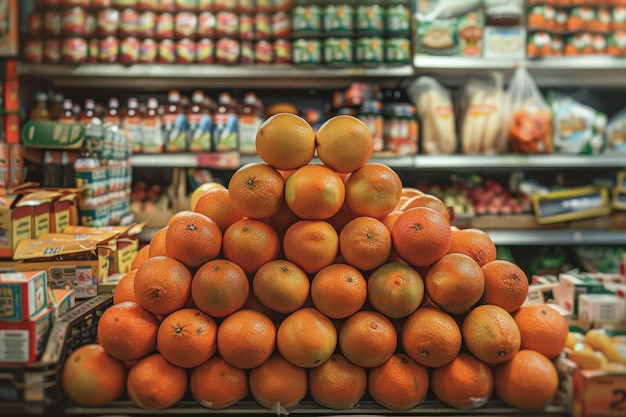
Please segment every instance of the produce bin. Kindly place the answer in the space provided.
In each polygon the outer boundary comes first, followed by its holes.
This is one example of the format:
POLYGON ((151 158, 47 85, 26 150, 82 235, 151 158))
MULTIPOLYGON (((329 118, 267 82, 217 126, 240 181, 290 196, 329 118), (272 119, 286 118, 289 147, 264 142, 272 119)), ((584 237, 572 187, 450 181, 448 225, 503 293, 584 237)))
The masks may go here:
MULTIPOLYGON (((79 346, 96 341, 97 322, 102 313, 113 304, 112 294, 100 294, 83 302, 56 320, 53 326, 45 349, 39 362, 23 366, 10 366, 0 367, 0 415, 9 415, 13 417, 21 415, 79 415, 83 416, 172 415, 243 415, 278 414, 275 411, 263 408, 250 396, 225 410, 212 410, 202 407, 188 395, 174 407, 159 411, 140 410, 126 397, 112 403, 105 407, 86 407, 76 405, 64 396, 60 384, 60 375, 63 364, 68 355, 79 346)), ((334 410, 322 407, 316 403, 307 395, 297 408, 289 412, 290 415, 317 415, 322 416, 359 415, 446 416, 461 416, 465 415, 484 416, 567 416, 571 398, 571 377, 564 373, 561 379, 561 386, 551 405, 539 412, 528 412, 511 408, 497 399, 490 400, 487 405, 475 410, 458 410, 447 406, 433 397, 430 392, 425 401, 411 410, 400 412, 390 411, 378 405, 367 395, 359 402, 357 407, 347 410, 334 410)))

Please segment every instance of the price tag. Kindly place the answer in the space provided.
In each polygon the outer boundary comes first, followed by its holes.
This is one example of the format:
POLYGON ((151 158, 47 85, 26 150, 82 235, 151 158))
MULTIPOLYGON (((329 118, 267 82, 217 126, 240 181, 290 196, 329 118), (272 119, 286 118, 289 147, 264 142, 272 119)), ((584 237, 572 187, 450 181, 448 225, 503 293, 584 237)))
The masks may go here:
POLYGON ((197 154, 196 159, 196 163, 197 167, 206 168, 227 168, 234 169, 239 167, 240 163, 239 153, 236 150, 231 152, 213 152, 201 153, 197 154))
POLYGON ((583 410, 583 416, 626 416, 626 374, 616 374, 604 375, 596 373, 584 373, 581 377, 578 382, 582 384, 582 389, 577 392, 581 392, 581 402, 583 410))

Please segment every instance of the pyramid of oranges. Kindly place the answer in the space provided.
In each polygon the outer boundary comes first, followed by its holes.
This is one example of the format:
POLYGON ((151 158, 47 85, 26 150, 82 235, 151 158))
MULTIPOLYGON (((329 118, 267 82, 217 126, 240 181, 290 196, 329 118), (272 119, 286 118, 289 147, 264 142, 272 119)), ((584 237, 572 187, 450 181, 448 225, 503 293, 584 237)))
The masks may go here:
POLYGON ((74 350, 66 360, 61 377, 63 389, 70 400, 86 406, 103 406, 121 398, 129 398, 138 408, 156 410, 172 407, 185 399, 210 409, 224 409, 246 399, 283 414, 297 407, 305 398, 331 410, 351 409, 366 400, 393 411, 417 409, 428 397, 458 409, 476 409, 495 399, 515 408, 533 410, 546 408, 557 392, 558 375, 554 362, 565 346, 568 330, 564 318, 546 304, 527 304, 528 278, 514 263, 496 259, 496 246, 482 230, 453 228, 448 208, 435 197, 405 186, 396 172, 384 164, 370 162, 373 138, 367 126, 355 117, 343 115, 331 118, 315 132, 302 118, 291 114, 276 114, 259 128, 255 144, 262 162, 246 164, 234 172, 227 187, 215 184, 199 197, 191 210, 177 213, 136 256, 132 270, 121 279, 113 297, 114 304, 102 314, 97 327, 97 341, 74 350))

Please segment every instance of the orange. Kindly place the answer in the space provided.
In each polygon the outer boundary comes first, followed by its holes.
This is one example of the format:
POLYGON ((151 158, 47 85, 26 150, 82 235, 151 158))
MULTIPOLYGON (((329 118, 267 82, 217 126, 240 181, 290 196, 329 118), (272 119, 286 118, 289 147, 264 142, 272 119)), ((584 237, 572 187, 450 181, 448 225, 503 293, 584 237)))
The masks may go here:
POLYGON ((564 317, 555 309, 544 303, 532 303, 523 306, 513 314, 513 318, 517 324, 521 335, 521 349, 531 349, 539 352, 551 359, 556 358, 563 350, 566 344, 568 332, 568 324, 564 317))
POLYGON ((121 361, 130 361, 139 359, 153 352, 157 345, 157 334, 160 323, 156 316, 144 309, 137 302, 127 301, 112 306, 105 310, 98 322, 97 333, 98 341, 110 356, 121 361))
POLYGON ((139 304, 144 308, 154 314, 159 315, 166 315, 184 307, 191 295, 192 274, 184 264, 173 258, 166 256, 157 256, 149 259, 138 269, 135 275, 134 285, 135 295, 139 304))
POLYGON ((368 126, 357 118, 349 115, 340 115, 332 117, 328 120, 320 127, 316 133, 317 154, 320 160, 337 172, 348 173, 358 169, 367 163, 373 152, 373 140, 371 132, 368 126))
POLYGON ((368 163, 351 173, 345 180, 345 199, 348 209, 357 216, 368 216, 378 218, 383 218, 395 209, 401 196, 402 184, 401 179, 395 171, 386 165, 378 163, 368 163))
POLYGON ((211 189, 204 193, 198 200, 193 210, 206 216, 215 222, 223 234, 231 224, 245 217, 231 204, 229 192, 225 187, 211 189))
POLYGON ((283 414, 296 408, 307 392, 308 386, 308 379, 306 369, 296 366, 275 352, 269 359, 259 366, 251 370, 249 374, 249 385, 250 391, 254 399, 263 407, 273 410, 277 413, 283 414))
POLYGON ((432 301, 444 310, 452 314, 458 314, 465 313, 480 300, 484 292, 485 283, 482 268, 470 257, 463 254, 452 253, 444 256, 428 268, 425 278, 425 288, 432 301))
POLYGON ((229 364, 219 356, 213 356, 212 358, 200 365, 194 368, 191 373, 189 383, 189 389, 192 396, 199 404, 207 408, 216 410, 227 408, 235 404, 247 396, 248 392, 248 379, 245 371, 229 364))
POLYGON ((497 260, 486 263, 482 268, 485 282, 485 289, 482 297, 479 303, 497 305, 505 309, 507 312, 512 313, 519 309, 526 300, 528 295, 529 283, 528 279, 523 270, 513 263, 505 260, 497 260))
POLYGON ((280 313, 269 308, 264 305, 258 300, 253 291, 250 291, 247 300, 242 309, 248 309, 252 310, 257 311, 265 315, 276 325, 280 324, 282 321, 288 314, 280 313))
POLYGON ((320 270, 313 278, 311 282, 311 294, 312 302, 319 311, 330 318, 337 319, 345 318, 357 312, 364 304, 367 298, 367 285, 365 279, 359 270, 347 264, 332 264, 320 270))
POLYGON ((424 401, 429 387, 429 377, 427 368, 417 363, 405 354, 398 353, 392 356, 384 363, 370 370, 368 376, 368 392, 377 403, 390 410, 397 411, 405 411, 413 408, 424 401))
POLYGON ((424 284, 420 275, 414 268, 407 264, 399 262, 391 262, 383 265, 372 272, 367 281, 368 299, 371 306, 379 312, 390 318, 402 318, 407 316, 414 312, 421 304, 424 294, 424 284))
POLYGON ((324 407, 332 409, 349 409, 354 407, 366 392, 367 384, 367 375, 365 369, 353 364, 342 355, 338 353, 335 353, 321 365, 310 370, 308 384, 310 394, 314 401, 324 407))
POLYGON ((491 367, 480 361, 470 354, 462 352, 447 365, 433 369, 430 374, 432 390, 437 398, 444 403, 457 409, 465 410, 478 408, 484 406, 490 398, 493 392, 494 386, 494 379, 491 367))
POLYGON ((393 324, 386 316, 374 311, 361 310, 347 318, 341 327, 338 340, 341 353, 349 360, 356 365, 364 367, 373 367, 381 365, 391 357, 395 351, 397 346, 397 334, 393 324))
POLYGON ((427 266, 435 262, 448 252, 452 238, 449 224, 443 216, 434 210, 423 207, 406 210, 398 216, 391 230, 392 241, 395 252, 404 260, 414 267, 427 266))
POLYGON ((381 219, 381 220, 386 227, 391 231, 395 222, 402 212, 401 210, 394 210, 390 213, 382 218, 381 219))
POLYGON ((277 258, 280 248, 280 240, 276 232, 269 224, 264 221, 255 219, 245 218, 236 222, 228 228, 224 234, 222 247, 224 257, 240 266, 247 274, 253 274, 263 265, 277 258))
POLYGON ((433 307, 424 306, 419 308, 404 320, 401 335, 401 343, 405 353, 418 363, 431 368, 441 367, 451 362, 459 353, 462 346, 462 337, 460 328, 454 318, 444 311, 433 307))
POLYGON ((220 356, 228 363, 233 366, 244 369, 250 369, 259 366, 269 358, 276 346, 276 328, 270 319, 258 311, 243 309, 228 315, 219 325, 217 335, 217 346, 220 356))
POLYGON ((221 189, 225 189, 224 185, 218 182, 212 181, 201 184, 193 190, 190 199, 190 205, 189 209, 195 212, 196 205, 199 200, 205 193, 209 191, 217 188, 221 189))
POLYGON ((222 232, 216 223, 208 217, 200 213, 189 211, 183 211, 175 214, 170 220, 168 224, 168 229, 166 233, 166 249, 169 256, 180 261, 191 269, 197 268, 207 262, 214 258, 220 253, 222 245, 222 232))
POLYGON ((440 199, 433 195, 429 194, 423 194, 419 195, 416 195, 407 199, 403 204, 399 205, 398 210, 405 211, 411 208, 420 207, 425 207, 430 208, 436 211, 442 215, 449 223, 450 219, 450 214, 447 207, 440 199))
POLYGON ((357 217, 346 224, 341 231, 339 235, 339 248, 342 258, 349 264, 358 269, 367 271, 375 269, 384 264, 389 257, 392 248, 391 235, 389 230, 380 220, 370 217, 357 217))
POLYGON ((537 351, 524 349, 519 351, 508 361, 497 366, 494 371, 495 392, 504 402, 513 407, 524 410, 540 410, 547 406, 555 395, 558 389, 559 379, 558 373, 553 362, 537 351))
POLYGON ((110 356, 100 344, 90 343, 77 348, 69 354, 62 366, 60 379, 63 392, 71 401, 84 406, 104 406, 121 397, 126 391, 127 369, 123 362, 110 356))
POLYGON ((496 247, 490 236, 485 232, 479 229, 471 228, 467 229, 457 230, 452 233, 452 243, 448 253, 460 253, 465 254, 471 257, 481 266, 493 261, 496 260, 496 247))
POLYGON ((292 225, 301 219, 292 211, 284 200, 283 201, 278 211, 267 220, 268 222, 276 232, 278 236, 282 239, 287 229, 292 225))
POLYGON ((403 187, 401 195, 409 198, 420 195, 424 194, 423 192, 416 188, 412 187, 403 187))
POLYGON ((315 308, 303 308, 292 313, 284 319, 278 328, 277 335, 277 349, 286 360, 299 367, 308 368, 319 366, 334 353, 337 341, 337 331, 331 320, 315 308))
POLYGON ((284 180, 281 174, 274 168, 266 164, 257 162, 244 165, 235 171, 231 177, 228 186, 229 195, 231 203, 236 210, 246 217, 258 219, 268 218, 275 214, 279 209, 284 197, 284 180))
POLYGON ((132 270, 124 274, 115 287, 113 294, 113 303, 118 304, 124 301, 136 301, 134 289, 134 281, 136 273, 136 270, 132 270))
POLYGON ((156 231, 152 236, 150 240, 148 257, 163 256, 167 256, 166 241, 166 234, 168 226, 165 226, 156 231))
POLYGON ((159 327, 157 337, 157 344, 159 352, 172 364, 184 368, 192 368, 201 364, 214 355, 217 349, 216 345, 217 325, 214 319, 208 316, 198 309, 185 308, 174 312, 165 317, 159 327))
POLYGON ((197 308, 206 314, 215 317, 224 317, 240 309, 245 303, 248 297, 250 291, 248 279, 243 269, 235 263, 224 259, 215 259, 201 266, 193 277, 191 288, 191 296, 197 308))
POLYGON ((345 194, 345 188, 343 180, 337 173, 325 165, 317 164, 309 164, 299 168, 286 180, 285 187, 285 201, 294 214, 303 219, 313 219, 322 220, 330 218, 339 211, 344 202, 345 194))
POLYGON ((140 248, 134 258, 131 264, 131 268, 129 269, 133 270, 137 269, 147 258, 148 260, 149 255, 150 245, 149 244, 140 248))
POLYGON ((286 260, 275 260, 267 263, 260 267, 255 274, 252 283, 254 294, 260 303, 273 310, 282 313, 291 313, 302 307, 308 298, 310 291, 310 282, 306 272, 295 264, 286 260))
POLYGON ((289 113, 278 113, 265 120, 258 129, 255 140, 257 153, 263 161, 277 169, 284 170, 292 170, 308 164, 312 160, 315 150, 315 133, 309 123, 299 116, 289 113))
POLYGON ((283 248, 286 259, 294 263, 310 274, 314 274, 334 262, 339 252, 339 240, 337 232, 329 223, 322 220, 300 220, 292 225, 285 233, 283 240, 283 248))
POLYGON ((349 222, 359 216, 357 216, 348 209, 344 200, 344 203, 337 213, 331 217, 325 220, 329 223, 334 227, 338 234, 342 231, 343 227, 349 222))
POLYGON ((498 364, 511 359, 520 348, 521 342, 520 332, 516 323, 512 316, 505 310, 500 307, 491 305, 483 305, 476 307, 467 314, 463 320, 461 327, 461 331, 466 348, 478 359, 488 364, 498 364))
POLYGON ((187 371, 170 363, 159 353, 155 353, 141 359, 131 367, 128 375, 127 384, 127 389, 128 395, 133 403, 139 408, 149 410, 160 410, 169 408, 175 405, 184 397, 187 392, 188 384, 187 371))

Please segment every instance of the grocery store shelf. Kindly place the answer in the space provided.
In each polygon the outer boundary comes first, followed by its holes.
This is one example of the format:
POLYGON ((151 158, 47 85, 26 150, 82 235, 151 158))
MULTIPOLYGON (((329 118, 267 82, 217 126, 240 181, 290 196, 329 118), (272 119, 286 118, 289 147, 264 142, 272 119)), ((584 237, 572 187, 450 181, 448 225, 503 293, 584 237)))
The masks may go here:
POLYGON ((286 64, 264 65, 244 65, 230 66, 211 64, 137 64, 128 66, 119 64, 94 64, 76 65, 54 64, 20 64, 20 74, 46 78, 56 87, 75 88, 87 87, 94 88, 109 88, 142 90, 172 88, 268 88, 296 88, 300 89, 313 88, 344 88, 351 82, 358 79, 375 81, 380 84, 395 86, 398 79, 413 76, 413 69, 411 65, 383 65, 371 68, 357 67, 334 68, 324 67, 298 67, 286 64))
POLYGON ((551 245, 622 245, 626 244, 626 230, 617 231, 615 230, 585 230, 563 229, 540 229, 536 230, 486 230, 496 245, 520 246, 551 245))

